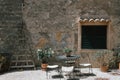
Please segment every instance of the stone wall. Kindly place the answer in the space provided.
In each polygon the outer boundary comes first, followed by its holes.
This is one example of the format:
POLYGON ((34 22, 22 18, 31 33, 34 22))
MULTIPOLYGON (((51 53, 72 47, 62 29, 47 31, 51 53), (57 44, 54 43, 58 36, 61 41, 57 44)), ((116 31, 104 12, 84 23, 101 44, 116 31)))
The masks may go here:
POLYGON ((113 47, 119 42, 118 37, 119 39, 119 25, 120 25, 119 21, 120 17, 119 18, 120 12, 120 7, 119 9, 120 1, 118 0, 113 0, 115 1, 109 0, 100 1, 102 0, 83 0, 55 0, 57 1, 51 0, 29 0, 25 0, 24 2, 23 17, 27 26, 27 28, 30 32, 32 37, 32 40, 35 46, 35 47, 39 48, 45 46, 49 46, 55 48, 61 48, 71 46, 69 47, 74 48, 77 42, 73 39, 75 39, 74 36, 77 31, 76 19, 79 17, 96 18, 110 18, 112 21, 112 30, 111 28, 112 35, 114 39, 114 40, 112 41, 116 43, 113 43, 113 47))
MULTIPOLYGON (((119 23, 120 15, 120 1, 118 0, 103 0, 105 1, 99 0, 25 0, 24 2, 23 17, 26 24, 27 28, 30 32, 33 44, 35 45, 33 45, 35 49, 48 46, 48 47, 52 47, 55 50, 61 50, 65 47, 70 47, 68 48, 76 49, 77 47, 77 26, 76 21, 78 17, 87 18, 109 18, 111 21, 111 47, 113 48, 119 43, 120 43, 120 21, 119 23)), ((92 56, 93 56, 91 53, 91 59, 94 66, 95 68, 97 63, 98 62, 95 62, 92 56)), ((94 53, 96 52, 91 52, 94 53)))
POLYGON ((22 48, 21 50, 20 46, 28 46, 24 49, 28 49, 28 51, 32 49, 33 49, 33 54, 35 49, 35 52, 37 48, 47 47, 51 47, 56 50, 60 50, 64 48, 64 47, 77 48, 77 26, 76 21, 78 17, 95 18, 110 18, 111 22, 111 33, 112 47, 114 47, 119 43, 120 43, 120 6, 120 1, 118 0, 12 0, 11 2, 8 0, 0 0, 0 48, 0 52, 3 53, 7 52, 10 53, 15 53, 17 52, 22 53, 22 48), (23 37, 24 39, 24 43, 20 44, 19 42, 23 37))

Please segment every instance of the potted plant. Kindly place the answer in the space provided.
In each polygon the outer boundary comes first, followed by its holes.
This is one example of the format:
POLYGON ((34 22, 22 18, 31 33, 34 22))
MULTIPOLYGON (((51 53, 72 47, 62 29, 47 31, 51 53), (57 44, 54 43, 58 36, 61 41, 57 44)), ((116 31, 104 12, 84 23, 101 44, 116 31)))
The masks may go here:
POLYGON ((120 53, 119 51, 117 58, 118 65, 119 67, 119 71, 120 69, 120 53))
POLYGON ((41 62, 41 67, 42 69, 46 69, 48 64, 48 59, 53 56, 51 55, 55 52, 50 48, 45 48, 43 49, 38 49, 37 52, 38 61, 39 59, 41 62))
POLYGON ((5 62, 6 64, 6 58, 4 56, 0 55, 0 73, 2 68, 2 67, 5 62))
POLYGON ((120 70, 120 44, 118 44, 118 46, 112 50, 116 53, 114 53, 115 55, 114 54, 115 58, 115 61, 117 65, 116 65, 120 70))
POLYGON ((63 51, 66 55, 66 57, 70 57, 71 55, 72 50, 69 48, 65 47, 63 50, 63 51))
POLYGON ((112 58, 113 51, 109 50, 100 50, 95 53, 95 57, 99 63, 100 68, 102 72, 104 72, 108 71, 109 63, 109 62, 112 58))

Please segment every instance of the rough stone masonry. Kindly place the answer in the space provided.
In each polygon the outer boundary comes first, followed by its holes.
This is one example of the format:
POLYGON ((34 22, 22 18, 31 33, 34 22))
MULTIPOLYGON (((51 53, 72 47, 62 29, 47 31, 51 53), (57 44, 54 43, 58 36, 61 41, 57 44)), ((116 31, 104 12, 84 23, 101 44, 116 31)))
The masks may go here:
POLYGON ((11 0, 13 1, 5 0, 0 0, 0 52, 3 53, 35 53, 35 52, 37 48, 50 47, 56 50, 60 50, 64 48, 64 47, 77 48, 77 28, 76 19, 80 17, 93 18, 102 18, 102 17, 106 18, 106 17, 110 18, 112 24, 111 33, 113 40, 113 47, 117 45, 117 43, 120 43, 120 0, 11 0), (22 48, 26 49, 25 52, 22 48))

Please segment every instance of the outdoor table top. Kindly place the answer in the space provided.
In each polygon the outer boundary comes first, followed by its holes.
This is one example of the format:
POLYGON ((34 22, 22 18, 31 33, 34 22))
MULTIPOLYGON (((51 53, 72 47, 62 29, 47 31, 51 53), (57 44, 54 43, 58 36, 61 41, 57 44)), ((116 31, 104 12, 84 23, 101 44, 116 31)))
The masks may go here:
POLYGON ((61 55, 55 57, 59 60, 75 60, 80 58, 80 55, 74 54, 70 55, 72 56, 66 57, 66 55, 61 55))

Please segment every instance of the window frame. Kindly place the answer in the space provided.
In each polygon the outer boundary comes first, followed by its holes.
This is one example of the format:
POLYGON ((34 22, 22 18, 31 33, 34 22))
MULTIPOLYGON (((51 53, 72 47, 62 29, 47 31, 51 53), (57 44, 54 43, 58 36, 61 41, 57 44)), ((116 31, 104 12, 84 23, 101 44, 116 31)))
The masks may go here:
POLYGON ((107 27, 107 36, 105 37, 107 37, 106 41, 107 39, 106 43, 106 47, 108 47, 105 49, 111 49, 111 42, 110 37, 111 39, 110 34, 111 36, 110 32, 110 28, 111 24, 110 21, 105 22, 107 21, 96 21, 98 22, 92 21, 79 21, 78 26, 78 50, 77 48, 79 54, 81 51, 92 51, 101 50, 105 50, 103 49, 82 49, 82 26, 92 25, 96 26, 97 25, 101 25, 99 26, 106 25, 107 27))

